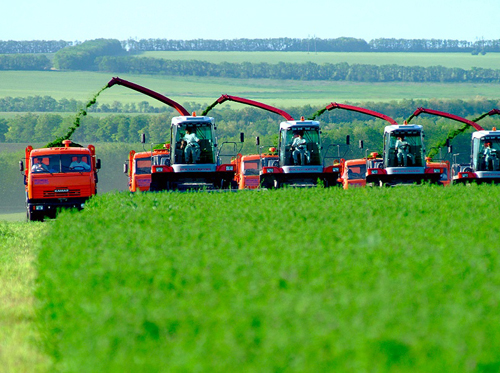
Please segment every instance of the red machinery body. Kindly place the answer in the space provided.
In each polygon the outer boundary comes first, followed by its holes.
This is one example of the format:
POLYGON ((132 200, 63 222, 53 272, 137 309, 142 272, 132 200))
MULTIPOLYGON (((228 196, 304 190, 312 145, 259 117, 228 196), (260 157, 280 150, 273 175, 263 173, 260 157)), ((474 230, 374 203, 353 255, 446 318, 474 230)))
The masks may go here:
POLYGON ((97 170, 100 166, 100 161, 96 159, 94 146, 90 144, 87 148, 77 147, 70 147, 71 140, 64 140, 65 146, 61 147, 34 149, 29 145, 25 151, 25 160, 21 164, 21 170, 24 174, 26 197, 27 216, 29 220, 42 220, 46 217, 55 217, 58 209, 63 208, 71 208, 82 209, 86 201, 98 192, 96 186, 98 181, 97 170))

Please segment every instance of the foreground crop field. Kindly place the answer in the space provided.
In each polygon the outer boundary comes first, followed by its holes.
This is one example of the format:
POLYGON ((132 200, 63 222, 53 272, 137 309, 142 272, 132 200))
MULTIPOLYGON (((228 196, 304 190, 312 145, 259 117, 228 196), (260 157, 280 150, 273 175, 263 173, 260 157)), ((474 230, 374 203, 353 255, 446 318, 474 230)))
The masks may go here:
MULTIPOLYGON (((307 105, 318 106, 325 105, 333 101, 342 102, 384 101, 410 99, 458 99, 469 100, 481 97, 495 98, 499 96, 497 84, 449 83, 363 83, 316 81, 277 80, 267 79, 238 79, 203 77, 180 77, 153 75, 120 74, 120 77, 161 93, 182 104, 192 102, 203 105, 211 104, 222 94, 229 94, 256 100, 282 108, 307 105)), ((108 73, 48 71, 44 72, 20 71, 0 71, 0 97, 50 96, 58 101, 64 98, 86 102, 105 85, 115 75, 108 73)), ((125 104, 146 101, 156 107, 164 105, 155 100, 132 90, 122 87, 112 87, 101 94, 97 100, 99 104, 111 104, 115 101, 125 104)), ((232 104, 233 108, 243 107, 242 105, 232 104)))
POLYGON ((497 371, 500 367, 498 352, 500 345, 500 257, 497 244, 500 238, 495 207, 500 202, 500 189, 488 185, 446 188, 433 187, 382 189, 324 189, 223 193, 106 194, 94 199, 83 213, 66 212, 50 225, 39 255, 38 322, 45 338, 45 347, 61 371, 228 371, 451 372, 476 372, 497 371))

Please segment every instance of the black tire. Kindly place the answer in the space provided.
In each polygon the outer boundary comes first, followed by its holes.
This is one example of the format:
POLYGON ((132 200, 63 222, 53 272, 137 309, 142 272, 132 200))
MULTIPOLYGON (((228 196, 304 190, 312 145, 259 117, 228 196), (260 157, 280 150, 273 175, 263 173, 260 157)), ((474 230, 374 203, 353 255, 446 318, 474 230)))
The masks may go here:
POLYGON ((27 209, 27 220, 30 221, 43 221, 43 215, 39 213, 32 211, 29 209, 27 209))

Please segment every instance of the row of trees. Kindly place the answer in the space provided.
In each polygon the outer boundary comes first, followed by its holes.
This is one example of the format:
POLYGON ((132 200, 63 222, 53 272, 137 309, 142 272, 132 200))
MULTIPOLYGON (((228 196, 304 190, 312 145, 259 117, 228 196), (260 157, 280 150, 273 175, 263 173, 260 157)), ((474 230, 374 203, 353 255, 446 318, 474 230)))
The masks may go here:
POLYGON ((404 39, 384 38, 374 39, 368 42, 362 39, 343 37, 332 39, 310 38, 305 39, 293 38, 247 39, 236 39, 214 40, 206 39, 184 40, 154 39, 143 39, 139 40, 131 39, 122 42, 123 47, 130 51, 261 51, 300 51, 307 52, 311 51, 326 52, 464 52, 471 53, 475 51, 492 52, 500 52, 500 40, 480 40, 473 42, 463 40, 441 39, 404 39))
MULTIPOLYGON (((459 100, 440 100, 436 99, 426 100, 412 100, 405 99, 396 101, 382 102, 364 102, 360 104, 355 104, 402 120, 408 116, 418 107, 427 107, 455 114, 464 117, 471 117, 489 111, 493 108, 500 108, 500 101, 491 99, 459 100)), ((0 112, 20 112, 77 113, 81 109, 85 107, 86 103, 72 99, 64 99, 56 100, 49 96, 30 96, 28 97, 8 97, 0 98, 0 112)), ((169 115, 176 115, 176 111, 169 106, 161 104, 151 105, 146 101, 123 104, 119 100, 109 104, 102 104, 97 102, 85 110, 90 113, 143 114, 165 113, 169 115)), ((265 119, 269 114, 253 109, 248 111, 244 106, 239 108, 244 110, 231 110, 223 106, 208 113, 221 120, 234 121, 241 119, 250 122, 254 122, 265 119)), ((322 114, 321 118, 332 123, 336 120, 347 121, 351 118, 362 119, 364 115, 335 110, 322 114)), ((285 108, 295 118, 311 115, 321 107, 305 106, 285 108)), ((181 104, 190 112, 201 113, 207 106, 191 102, 185 102, 181 104)), ((323 103, 327 105, 328 101, 323 103)))
POLYGON ((52 64, 50 60, 44 55, 28 54, 16 54, 12 55, 0 55, 0 70, 27 70, 31 71, 36 70, 47 70, 51 68, 52 64))
MULTIPOLYGON (((473 42, 464 40, 444 39, 405 39, 383 38, 374 39, 368 42, 362 39, 346 37, 327 39, 311 38, 230 39, 218 40, 209 39, 173 40, 160 38, 135 40, 131 39, 120 41, 123 48, 131 52, 154 51, 287 51, 348 52, 464 52, 470 53, 477 52, 500 52, 500 40, 478 40, 473 42)), ((54 53, 66 47, 79 45, 81 42, 35 40, 29 41, 10 41, 0 41, 0 54, 39 53, 54 53)))
POLYGON ((5 41, 0 41, 0 54, 6 54, 49 53, 54 53, 68 46, 74 45, 74 43, 66 41, 44 40, 18 41, 11 40, 5 41))
MULTIPOLYGON (((74 140, 80 143, 111 142, 138 142, 140 133, 145 133, 149 141, 156 143, 164 142, 168 139, 170 119, 177 114, 172 112, 153 115, 147 114, 132 115, 128 114, 114 114, 100 117, 89 115, 82 118, 80 126, 76 132, 74 140)), ((0 142, 41 142, 46 143, 67 133, 68 128, 73 125, 74 117, 52 113, 40 114, 27 113, 0 119, 0 142)), ((236 138, 241 131, 249 137, 260 136, 268 139, 262 143, 277 142, 278 124, 283 118, 269 112, 250 107, 243 107, 239 111, 227 107, 211 111, 209 115, 213 116, 218 124, 219 131, 224 138, 236 138)), ((446 101, 431 100, 427 101, 405 100, 401 102, 375 103, 368 102, 359 105, 386 114, 401 122, 410 116, 416 108, 421 106, 449 112, 466 117, 476 117, 500 105, 493 100, 481 100, 466 102, 460 100, 446 101)), ((322 123, 326 137, 338 142, 347 134, 354 134, 356 138, 372 141, 373 146, 380 146, 383 128, 387 123, 362 114, 341 110, 332 110, 323 114, 318 118, 322 123)), ((447 134, 448 129, 456 129, 459 124, 450 120, 429 116, 422 116, 412 122, 426 123, 426 131, 431 134, 447 134), (436 126, 437 121, 440 125, 436 126)), ((310 116, 322 107, 303 106, 285 109, 294 117, 310 116)), ((494 119, 488 118, 481 122, 488 128, 488 121, 494 119)), ((190 110, 202 108, 196 107, 186 107, 190 110)))
POLYGON ((335 64, 327 63, 321 65, 312 62, 300 63, 290 63, 280 62, 276 64, 243 62, 239 63, 213 63, 195 60, 170 60, 151 58, 117 57, 99 57, 97 61, 98 70, 113 73, 157 74, 183 76, 206 76, 247 79, 252 78, 307 80, 351 81, 362 82, 472 82, 491 83, 500 81, 500 70, 473 68, 469 70, 439 66, 424 67, 418 66, 351 64, 344 62, 335 64))
MULTIPOLYGON (((0 99, 0 112, 76 112, 84 107, 85 103, 74 99, 68 99, 64 98, 59 100, 54 99, 50 96, 41 96, 13 97, 7 96, 0 99)), ((108 104, 102 104, 97 102, 85 111, 100 113, 157 113, 174 111, 169 106, 151 106, 147 101, 143 101, 136 103, 128 103, 124 104, 118 101, 108 104)))
POLYGON ((96 59, 101 56, 116 56, 126 53, 119 41, 115 39, 97 39, 95 40, 85 42, 72 47, 62 49, 55 53, 53 63, 55 68, 59 69, 76 70, 97 70, 96 59))

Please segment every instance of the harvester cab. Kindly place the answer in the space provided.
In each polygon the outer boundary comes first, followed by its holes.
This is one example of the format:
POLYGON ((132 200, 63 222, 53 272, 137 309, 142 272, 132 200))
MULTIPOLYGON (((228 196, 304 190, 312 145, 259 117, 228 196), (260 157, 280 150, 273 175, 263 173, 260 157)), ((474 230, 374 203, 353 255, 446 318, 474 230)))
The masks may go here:
POLYGON ((320 126, 319 122, 310 120, 294 120, 292 116, 283 110, 256 101, 229 95, 222 95, 216 102, 204 111, 205 116, 211 108, 226 101, 232 101, 252 106, 281 115, 286 121, 280 124, 278 153, 279 161, 278 165, 263 167, 260 172, 260 186, 267 188, 279 188, 285 185, 297 187, 310 187, 318 184, 318 180, 325 186, 338 185, 337 179, 339 178, 340 166, 323 167, 321 151, 320 126))
POLYGON ((191 115, 184 107, 176 102, 156 92, 141 86, 116 77, 108 83, 109 87, 116 84, 130 88, 154 98, 176 109, 180 116, 172 117, 170 136, 169 160, 165 163, 166 155, 158 152, 152 156, 150 191, 174 190, 227 189, 235 186, 233 182, 234 176, 234 166, 230 164, 221 164, 216 154, 217 142, 215 121, 212 117, 191 115))

